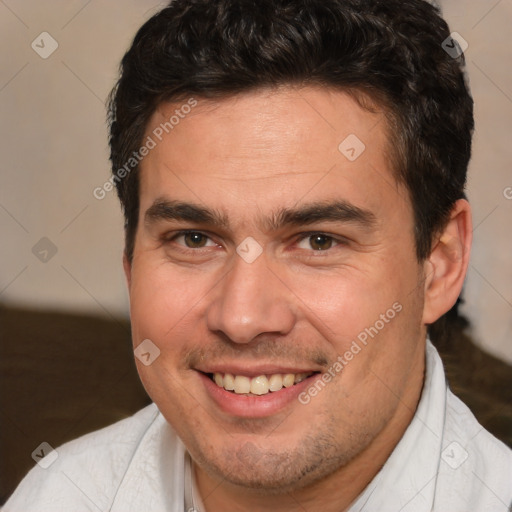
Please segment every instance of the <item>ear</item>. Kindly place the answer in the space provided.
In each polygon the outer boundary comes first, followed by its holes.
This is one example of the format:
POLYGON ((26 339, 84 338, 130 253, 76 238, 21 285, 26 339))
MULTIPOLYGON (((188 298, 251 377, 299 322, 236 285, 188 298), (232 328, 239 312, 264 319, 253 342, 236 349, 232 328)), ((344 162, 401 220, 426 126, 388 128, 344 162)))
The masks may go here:
POLYGON ((452 210, 449 221, 443 231, 437 237, 430 255, 424 264, 425 286, 425 298, 423 316, 423 323, 427 325, 434 322, 450 309, 455 303, 461 292, 469 263, 472 234, 471 210, 468 202, 464 199, 460 199, 455 204, 452 210))
POLYGON ((131 284, 131 276, 132 266, 129 260, 128 259, 126 252, 123 252, 123 265, 125 276, 127 282, 128 290, 130 290, 131 284))

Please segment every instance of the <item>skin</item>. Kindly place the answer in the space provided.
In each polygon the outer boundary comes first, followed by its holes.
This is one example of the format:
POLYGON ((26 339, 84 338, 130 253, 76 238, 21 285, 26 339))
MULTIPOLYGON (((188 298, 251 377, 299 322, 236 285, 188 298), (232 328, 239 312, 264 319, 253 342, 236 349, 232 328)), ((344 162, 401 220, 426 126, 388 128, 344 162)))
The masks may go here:
MULTIPOLYGON (((448 310, 459 295, 468 263, 472 231, 468 202, 459 200, 444 231, 436 235, 431 256, 423 262, 416 261, 412 207, 406 189, 396 183, 387 157, 390 141, 383 112, 369 113, 346 93, 320 88, 283 87, 273 90, 261 90, 216 101, 203 100, 142 160, 140 180, 140 213, 132 262, 124 261, 130 295, 134 347, 148 338, 160 348, 160 357, 148 367, 136 362, 146 390, 186 445, 193 458, 198 487, 207 511, 320 510, 338 512, 347 508, 378 472, 412 420, 423 385, 426 326, 448 310), (197 369, 232 363, 247 368, 270 363, 324 373, 365 329, 375 324, 396 302, 403 308, 306 406, 295 400, 268 416, 254 418, 228 414, 211 398, 197 369), (318 221, 313 224, 273 227, 267 222, 278 210, 337 200, 349 203, 372 214, 371 226, 354 221, 318 221), (159 200, 187 202, 222 213, 229 225, 148 217, 148 209, 159 200), (352 133, 365 143, 366 150, 352 163, 338 149, 339 143, 352 133), (250 235, 264 251, 253 263, 246 263, 235 250, 250 235), (185 237, 176 234, 186 229, 205 234, 185 237), (311 233, 325 233, 321 239, 310 239, 311 233)), ((149 122, 146 136, 171 116, 179 104, 161 104, 149 122)))

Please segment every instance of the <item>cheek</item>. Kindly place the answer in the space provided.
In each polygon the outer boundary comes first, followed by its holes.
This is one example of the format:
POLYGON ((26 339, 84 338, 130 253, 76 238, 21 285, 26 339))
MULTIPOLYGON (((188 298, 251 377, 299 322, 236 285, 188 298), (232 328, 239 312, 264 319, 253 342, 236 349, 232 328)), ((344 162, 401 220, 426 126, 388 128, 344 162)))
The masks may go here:
POLYGON ((353 267, 340 268, 335 272, 298 272, 286 283, 298 299, 297 304, 307 318, 308 322, 315 326, 322 335, 334 345, 340 344, 339 349, 344 351, 344 343, 355 339, 359 333, 379 320, 381 314, 385 314, 400 297, 401 293, 397 283, 389 282, 385 272, 375 272, 376 265, 371 272, 353 267))
POLYGON ((422 341, 424 334, 421 322, 422 315, 421 298, 418 294, 408 294, 392 304, 390 308, 384 308, 375 316, 362 325, 358 333, 353 336, 350 347, 344 354, 344 359, 348 361, 341 376, 342 387, 345 398, 351 397, 359 404, 366 404, 377 409, 386 407, 390 404, 396 404, 406 391, 406 383, 421 354, 422 341), (356 356, 351 354, 357 352, 356 356))
POLYGON ((206 280, 199 279, 197 275, 192 276, 186 271, 174 268, 167 262, 155 264, 141 258, 134 264, 130 294, 130 307, 134 344, 146 338, 151 339, 161 347, 166 348, 179 332, 183 331, 189 323, 190 318, 198 314, 208 293, 209 288, 206 280))
POLYGON ((187 273, 175 269, 168 262, 156 263, 149 258, 145 260, 141 255, 133 264, 130 292, 130 307, 133 343, 135 348, 144 340, 148 339, 157 346, 160 352, 157 359, 147 366, 136 360, 138 372, 146 390, 153 400, 160 405, 167 414, 174 419, 184 415, 191 415, 191 408, 197 406, 195 401, 169 400, 169 396, 176 397, 182 396, 191 376, 184 363, 190 341, 199 338, 197 316, 201 314, 203 303, 201 299, 205 294, 200 279, 191 279, 187 273))
POLYGON ((378 377, 385 381, 393 381, 393 387, 400 387, 400 383, 414 357, 415 341, 420 338, 422 302, 416 267, 409 262, 407 266, 394 262, 390 257, 378 264, 374 262, 365 271, 363 266, 341 269, 334 275, 318 273, 312 278, 300 273, 289 283, 295 295, 300 298, 306 321, 318 330, 337 356, 342 356, 344 389, 348 394, 365 383, 370 387, 383 386, 378 377))

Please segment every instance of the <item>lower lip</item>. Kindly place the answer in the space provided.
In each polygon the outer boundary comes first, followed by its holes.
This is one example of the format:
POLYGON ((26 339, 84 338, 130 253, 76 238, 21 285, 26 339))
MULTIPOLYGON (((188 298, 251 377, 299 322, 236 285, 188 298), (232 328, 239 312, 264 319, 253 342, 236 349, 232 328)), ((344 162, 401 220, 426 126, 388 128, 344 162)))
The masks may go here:
POLYGON ((214 402, 223 412, 233 416, 248 418, 261 418, 271 416, 280 412, 294 402, 299 403, 299 395, 313 384, 315 380, 321 376, 321 374, 314 374, 303 381, 288 388, 283 387, 280 391, 274 392, 259 396, 248 396, 227 391, 212 381, 210 377, 198 371, 199 375, 209 396, 214 402))

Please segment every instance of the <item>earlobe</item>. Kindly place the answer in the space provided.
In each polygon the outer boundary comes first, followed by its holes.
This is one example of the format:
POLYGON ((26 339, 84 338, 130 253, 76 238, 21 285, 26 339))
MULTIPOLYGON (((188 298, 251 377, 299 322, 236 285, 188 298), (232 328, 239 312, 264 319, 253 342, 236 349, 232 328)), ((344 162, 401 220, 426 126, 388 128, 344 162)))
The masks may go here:
POLYGON ((125 251, 124 251, 123 256, 123 266, 126 280, 128 288, 128 290, 130 290, 131 284, 131 272, 132 268, 131 267, 131 263, 128 258, 125 251))
POLYGON ((433 323, 451 308, 455 303, 461 292, 467 270, 469 264, 470 250, 472 239, 472 229, 471 212, 469 204, 465 199, 459 199, 452 210, 449 221, 434 244, 432 251, 424 266, 425 284, 425 297, 423 321, 426 325, 433 323))

